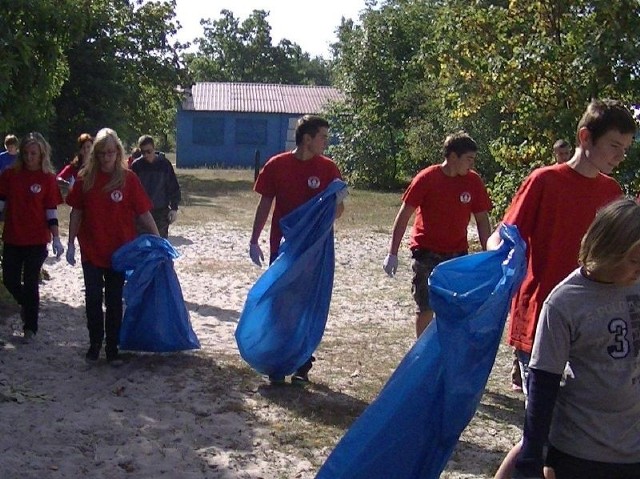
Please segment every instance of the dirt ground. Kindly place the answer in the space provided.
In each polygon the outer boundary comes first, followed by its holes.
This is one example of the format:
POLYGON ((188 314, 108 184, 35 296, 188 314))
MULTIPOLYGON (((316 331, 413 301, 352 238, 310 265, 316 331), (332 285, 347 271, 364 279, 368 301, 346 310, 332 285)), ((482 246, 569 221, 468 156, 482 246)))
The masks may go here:
MULTIPOLYGON (((410 294, 410 269, 408 252, 401 256, 398 276, 389 279, 381 269, 389 233, 363 228, 337 228, 335 285, 329 319, 308 387, 272 387, 240 359, 233 334, 249 289, 261 272, 246 256, 247 232, 230 222, 218 222, 175 224, 169 237, 182 256, 174 262, 194 329, 203 348, 192 353, 130 355, 122 368, 110 368, 102 358, 97 366, 88 366, 83 358, 88 342, 84 316, 83 285, 80 268, 49 258, 44 266, 51 278, 42 285, 42 306, 39 332, 35 343, 21 344, 19 315, 6 313, 0 321, 0 408, 4 432, 0 436, 0 478, 92 478, 312 478, 342 435, 374 398, 414 341, 413 304, 410 294)), ((522 397, 509 389, 510 351, 502 345, 478 412, 463 434, 442 478, 491 478, 504 454, 519 437, 523 411, 522 397)))

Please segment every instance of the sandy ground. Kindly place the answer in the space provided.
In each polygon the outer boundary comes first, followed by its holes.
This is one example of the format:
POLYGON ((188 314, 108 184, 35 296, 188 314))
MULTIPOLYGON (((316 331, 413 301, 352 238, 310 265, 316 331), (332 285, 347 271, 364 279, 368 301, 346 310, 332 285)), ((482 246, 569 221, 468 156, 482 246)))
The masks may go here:
MULTIPOLYGON (((190 353, 130 355, 119 369, 107 365, 103 355, 96 366, 83 361, 89 338, 85 327, 82 268, 49 258, 44 266, 52 278, 41 286, 40 330, 33 344, 21 344, 21 325, 17 313, 0 322, 0 410, 0 478, 216 478, 312 478, 332 447, 311 447, 300 453, 293 442, 287 449, 273 439, 279 416, 286 413, 276 399, 271 401, 261 378, 250 380, 254 375, 239 357, 233 335, 248 291, 261 272, 249 262, 245 246, 247 233, 219 223, 185 228, 178 223, 172 227, 170 239, 182 255, 174 262, 194 328, 202 345, 202 350, 190 353)), ((389 280, 380 270, 388 235, 366 232, 336 232, 336 276, 332 307, 325 338, 329 343, 350 324, 365 323, 373 336, 376 328, 399 328, 408 332, 406 342, 396 346, 400 358, 411 343, 413 305, 408 291, 410 274, 406 253, 397 277, 389 280)), ((515 394, 489 391, 475 419, 467 429, 442 478, 489 478, 500 458, 518 436, 519 428, 513 412, 522 406, 515 394)), ((346 391, 359 372, 350 370, 343 377, 344 384, 323 385, 326 390, 346 391)), ((507 358, 497 374, 505 376, 507 358)), ((315 369, 321 378, 322 363, 315 369)))

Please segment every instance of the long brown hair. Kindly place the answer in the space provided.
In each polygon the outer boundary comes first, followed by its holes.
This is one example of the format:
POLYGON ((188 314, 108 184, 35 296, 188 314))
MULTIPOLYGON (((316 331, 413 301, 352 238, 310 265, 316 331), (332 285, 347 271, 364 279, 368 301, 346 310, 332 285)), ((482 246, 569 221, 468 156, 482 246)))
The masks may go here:
POLYGON ((81 150, 85 142, 91 142, 93 145, 93 137, 88 133, 82 133, 77 139, 77 151, 78 151, 76 155, 70 163, 74 167, 79 168, 85 165, 87 159, 82 156, 81 150))
POLYGON ((97 175, 100 170, 100 164, 99 155, 103 153, 108 145, 111 144, 116 147, 117 152, 115 165, 115 169, 111 174, 111 178, 104 188, 105 191, 110 191, 123 187, 125 183, 127 167, 123 145, 116 132, 109 128, 103 128, 96 134, 88 160, 85 164, 79 174, 83 181, 83 191, 88 191, 94 186, 97 175))

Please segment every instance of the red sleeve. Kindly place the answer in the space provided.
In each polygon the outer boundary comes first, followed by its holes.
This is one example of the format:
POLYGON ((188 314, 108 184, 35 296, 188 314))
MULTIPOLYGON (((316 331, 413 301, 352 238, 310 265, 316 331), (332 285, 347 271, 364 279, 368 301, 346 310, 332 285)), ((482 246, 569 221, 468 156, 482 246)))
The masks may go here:
POLYGON ((405 191, 402 197, 403 202, 412 207, 417 209, 421 204, 426 194, 426 191, 429 185, 428 169, 424 169, 415 176, 405 191))
POLYGON ((274 174, 274 157, 265 164, 263 168, 260 172, 254 186, 254 190, 261 195, 271 198, 274 198, 276 195, 275 189, 274 174))
POLYGON ((68 164, 58 173, 57 177, 58 179, 62 179, 66 181, 68 181, 71 176, 73 175, 73 171, 74 169, 72 165, 68 164))
POLYGON ((6 197, 8 193, 8 185, 10 173, 8 172, 12 170, 6 169, 0 175, 0 198, 6 198, 6 197))
POLYGON ((73 208, 80 210, 84 210, 84 197, 82 189, 83 180, 79 179, 81 180, 76 181, 69 191, 69 192, 66 198, 66 203, 73 208))
POLYGON ((132 194, 133 209, 137 216, 141 215, 152 210, 153 204, 146 193, 138 177, 135 173, 128 171, 126 179, 127 183, 132 194))
POLYGON ((47 195, 45 199, 45 209, 55 209, 56 207, 64 202, 59 188, 57 184, 55 175, 51 174, 47 175, 48 181, 48 188, 47 195))
POLYGON ((527 239, 531 236, 537 220, 536 212, 541 201, 542 189, 542 181, 539 175, 534 173, 525 179, 525 180, 518 190, 512 201, 510 206, 503 219, 503 223, 516 225, 522 237, 527 239))

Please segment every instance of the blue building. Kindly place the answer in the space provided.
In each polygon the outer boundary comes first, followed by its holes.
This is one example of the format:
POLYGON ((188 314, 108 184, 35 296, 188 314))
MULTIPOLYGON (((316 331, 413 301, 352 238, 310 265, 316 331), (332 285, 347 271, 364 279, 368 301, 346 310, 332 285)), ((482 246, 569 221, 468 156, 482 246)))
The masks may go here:
POLYGON ((262 163, 275 154, 295 147, 294 129, 297 119, 304 114, 319 114, 330 102, 342 100, 342 95, 337 89, 323 86, 314 86, 244 83, 212 83, 195 83, 187 95, 177 113, 176 166, 183 168, 210 166, 253 167, 257 151, 262 163))

